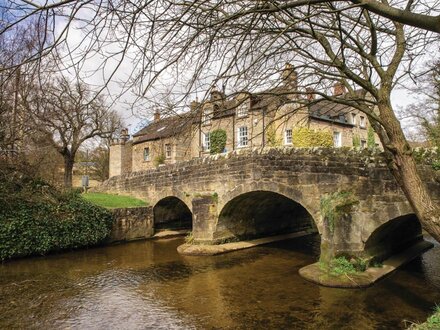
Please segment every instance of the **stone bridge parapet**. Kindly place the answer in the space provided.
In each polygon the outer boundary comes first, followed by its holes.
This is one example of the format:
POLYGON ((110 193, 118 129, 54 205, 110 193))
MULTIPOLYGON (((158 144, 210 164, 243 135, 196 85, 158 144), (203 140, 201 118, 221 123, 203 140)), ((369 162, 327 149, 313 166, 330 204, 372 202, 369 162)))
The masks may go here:
MULTIPOLYGON (((413 212, 407 200, 391 174, 381 153, 348 149, 328 149, 264 148, 251 150, 240 150, 160 167, 154 170, 143 171, 112 177, 94 190, 106 192, 131 195, 148 201, 153 207, 165 198, 174 197, 184 203, 192 213, 194 241, 202 243, 216 243, 260 235, 264 232, 272 234, 270 216, 278 216, 277 229, 294 230, 285 214, 297 215, 297 230, 303 230, 309 216, 312 227, 320 233, 322 241, 332 245, 332 249, 340 252, 363 253, 372 234, 395 219, 406 219, 413 216, 413 212), (321 204, 324 198, 338 192, 349 192, 356 201, 344 224, 331 224, 333 230, 327 231, 321 204), (294 203, 288 206, 287 199, 294 203)), ((436 199, 440 199, 440 185, 434 178, 434 173, 428 166, 420 166, 421 170, 430 191, 436 199)), ((393 224, 391 228, 401 230, 400 225, 393 224)), ((376 245, 386 244, 379 237, 376 245)))

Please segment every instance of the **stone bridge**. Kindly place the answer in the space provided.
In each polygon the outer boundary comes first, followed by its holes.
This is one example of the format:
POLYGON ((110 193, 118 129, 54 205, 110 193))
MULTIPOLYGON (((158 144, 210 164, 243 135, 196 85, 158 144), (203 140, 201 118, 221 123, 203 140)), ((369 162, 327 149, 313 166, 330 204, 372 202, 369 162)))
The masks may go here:
MULTIPOLYGON (((111 178, 97 189, 101 191, 135 196, 147 200, 152 207, 154 229, 166 228, 166 223, 185 224, 191 227, 195 243, 214 244, 299 231, 317 231, 321 237, 321 253, 331 251, 332 255, 339 254, 380 256, 385 257, 421 238, 421 227, 410 206, 388 169, 381 155, 369 152, 344 149, 301 149, 287 148, 281 149, 269 148, 256 150, 242 150, 160 167, 155 170, 136 172, 111 178)), ((430 178, 426 182, 435 199, 440 199, 440 187, 428 166, 421 166, 423 177, 430 178)))

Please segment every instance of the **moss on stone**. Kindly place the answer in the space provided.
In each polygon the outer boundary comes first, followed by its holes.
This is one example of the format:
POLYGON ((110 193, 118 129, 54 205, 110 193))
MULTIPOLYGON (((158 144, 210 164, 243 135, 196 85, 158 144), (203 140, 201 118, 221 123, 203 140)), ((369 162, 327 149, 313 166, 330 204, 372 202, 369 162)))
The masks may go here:
POLYGON ((336 222, 344 216, 350 213, 353 206, 359 203, 359 200, 355 198, 352 192, 348 191, 343 191, 337 192, 325 196, 321 198, 320 205, 321 212, 323 217, 328 223, 330 232, 333 233, 335 229, 336 222))

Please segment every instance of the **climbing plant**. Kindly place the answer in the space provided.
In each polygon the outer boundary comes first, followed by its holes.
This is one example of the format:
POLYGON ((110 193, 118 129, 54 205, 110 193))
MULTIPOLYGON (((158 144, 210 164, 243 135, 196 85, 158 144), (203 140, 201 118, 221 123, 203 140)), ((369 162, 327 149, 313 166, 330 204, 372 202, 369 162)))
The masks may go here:
POLYGON ((273 123, 272 123, 270 124, 269 124, 266 130, 266 132, 267 146, 272 147, 274 147, 281 146, 282 142, 282 139, 276 135, 276 129, 273 123))
POLYGON ((156 167, 160 165, 165 163, 165 155, 166 154, 162 153, 160 154, 154 158, 154 164, 156 167))
POLYGON ((371 126, 368 128, 367 139, 367 145, 368 149, 375 149, 376 146, 374 132, 373 128, 371 126))
POLYGON ((227 137, 226 131, 225 131, 221 129, 213 130, 210 134, 210 153, 213 154, 222 153, 224 150, 226 145, 227 137))
POLYGON ((360 136, 358 134, 354 134, 352 140, 353 138, 353 147, 359 148, 361 145, 360 140, 360 136))
POLYGON ((293 143, 295 147, 333 147, 333 136, 332 132, 325 130, 319 130, 321 131, 310 129, 305 127, 301 127, 294 130, 292 136, 293 143))
POLYGON ((359 200, 354 197, 352 192, 348 191, 342 191, 340 192, 336 192, 322 197, 320 203, 320 207, 323 218, 327 221, 330 232, 333 232, 335 228, 335 223, 346 214, 350 213, 353 206, 359 203, 359 200))

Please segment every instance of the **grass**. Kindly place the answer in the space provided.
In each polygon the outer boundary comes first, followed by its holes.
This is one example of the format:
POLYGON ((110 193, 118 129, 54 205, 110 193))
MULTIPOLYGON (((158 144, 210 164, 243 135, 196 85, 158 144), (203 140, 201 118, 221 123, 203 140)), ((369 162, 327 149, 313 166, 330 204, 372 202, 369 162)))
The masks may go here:
POLYGON ((110 209, 118 208, 143 207, 148 205, 148 203, 144 201, 130 196, 114 195, 102 193, 87 193, 82 195, 83 198, 88 201, 99 206, 110 209))
POLYGON ((427 321, 421 324, 414 324, 408 329, 415 330, 436 330, 440 329, 440 307, 438 304, 434 309, 434 314, 431 315, 427 320, 427 321))

